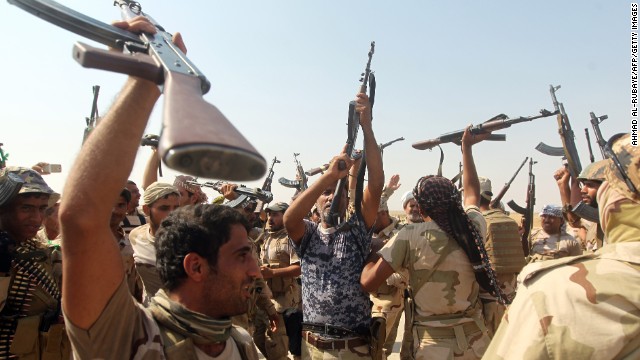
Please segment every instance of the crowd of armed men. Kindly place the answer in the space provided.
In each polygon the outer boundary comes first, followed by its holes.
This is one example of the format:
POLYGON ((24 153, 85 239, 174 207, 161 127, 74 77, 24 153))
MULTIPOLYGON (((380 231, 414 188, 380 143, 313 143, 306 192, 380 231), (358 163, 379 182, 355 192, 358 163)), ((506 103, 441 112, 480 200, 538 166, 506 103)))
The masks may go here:
POLYGON ((140 186, 128 179, 147 121, 160 92, 156 84, 130 76, 110 110, 85 142, 65 183, 63 199, 47 185, 42 167, 5 166, 0 173, 0 358, 25 359, 259 359, 258 350, 267 360, 298 359, 385 359, 395 351, 401 359, 640 359, 640 151, 631 145, 629 133, 616 135, 606 144, 610 158, 593 163, 575 176, 563 167, 554 174, 562 206, 545 205, 540 213, 541 227, 530 230, 512 219, 493 197, 490 179, 479 177, 473 159, 473 147, 491 135, 464 131, 460 140, 463 166, 461 188, 439 174, 422 176, 411 191, 393 200, 400 178, 393 174, 385 185, 382 156, 373 131, 369 97, 358 92, 355 103, 364 142, 363 155, 358 161, 340 150, 317 179, 290 201, 282 199, 265 204, 238 193, 238 185, 226 182, 218 187, 223 196, 211 202, 191 176, 181 175, 172 183, 157 182, 158 155, 153 151, 140 186), (596 221, 581 220, 572 207, 580 201, 598 213, 596 221), (389 215, 388 202, 401 204, 407 217, 402 221, 389 215), (366 162, 367 185, 358 189, 357 163, 366 162), (400 325, 404 328, 401 345, 394 348, 400 325))

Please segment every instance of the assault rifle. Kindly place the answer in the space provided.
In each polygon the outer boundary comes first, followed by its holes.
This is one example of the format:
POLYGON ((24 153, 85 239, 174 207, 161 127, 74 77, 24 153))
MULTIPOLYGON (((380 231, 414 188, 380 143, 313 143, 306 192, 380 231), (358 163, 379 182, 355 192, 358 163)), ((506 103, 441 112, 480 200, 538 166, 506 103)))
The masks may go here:
MULTIPOLYGON (((261 188, 262 190, 267 192, 271 192, 271 187, 273 179, 274 173, 273 168, 276 163, 280 163, 281 161, 276 158, 278 157, 274 157, 274 159, 273 159, 266 178, 261 188)), ((263 200, 258 200, 258 201, 255 212, 257 213, 261 213, 263 209, 266 202, 262 201, 263 200)))
POLYGON ((593 152, 590 140, 590 136, 589 133, 588 128, 585 128, 585 135, 588 147, 590 162, 593 163, 595 162, 595 158, 593 152))
POLYGON ((290 180, 283 177, 279 178, 278 182, 282 185, 289 188, 293 188, 297 189, 296 194, 300 193, 308 188, 307 178, 301 163, 298 159, 299 153, 294 153, 294 160, 296 164, 296 180, 290 180))
MULTIPOLYGON (((308 176, 312 176, 316 175, 325 171, 329 168, 329 164, 328 163, 319 167, 313 168, 306 171, 304 173, 308 176)), ((357 160, 361 158, 362 156, 362 152, 355 152, 351 158, 353 160, 357 160)))
POLYGON ((533 173, 533 165, 537 163, 531 157, 529 160, 529 181, 526 199, 526 207, 522 207, 518 205, 512 200, 507 203, 510 208, 523 216, 523 233, 521 239, 522 246, 525 256, 529 256, 529 237, 533 224, 535 200, 535 176, 533 173))
POLYGON ((232 180, 256 180, 266 172, 266 161, 256 150, 216 107, 206 102, 202 96, 210 90, 210 82, 172 41, 172 35, 142 10, 141 3, 129 0, 116 0, 112 2, 119 7, 125 21, 142 14, 158 29, 155 35, 144 34, 138 35, 96 20, 51 0, 8 0, 8 2, 53 24, 90 39, 117 49, 127 49, 133 56, 96 48, 80 43, 74 44, 73 57, 84 67, 106 70, 144 78, 162 86, 164 97, 163 127, 158 149, 160 156, 168 166, 182 173, 212 178, 222 178, 232 180))
MULTIPOLYGON (((327 170, 329 166, 329 164, 324 164, 324 165, 305 171, 306 176, 313 176, 327 170)), ((386 143, 382 144, 379 145, 380 150, 382 151, 387 147, 391 145, 396 142, 405 140, 404 136, 399 138, 395 139, 386 143)), ((362 152, 356 152, 352 158, 353 160, 357 160, 362 157, 362 152)))
MULTIPOLYGON (((250 199, 255 199, 263 202, 268 203, 273 200, 273 194, 269 191, 265 191, 259 188, 249 188, 243 185, 239 185, 234 191, 239 194, 238 198, 229 202, 225 205, 232 207, 236 207, 238 205, 250 199)), ((211 188, 221 193, 221 186, 227 183, 222 181, 200 183, 196 180, 190 180, 186 182, 187 184, 211 188)))
POLYGON ((563 156, 567 160, 569 171, 573 179, 576 179, 582 170, 582 168, 574 140, 575 136, 570 124, 568 116, 564 108, 563 104, 558 102, 556 96, 556 91, 562 87, 560 85, 556 86, 550 85, 550 92, 555 110, 557 115, 558 129, 563 145, 562 147, 552 147, 541 142, 534 148, 546 155, 553 156, 563 156))
MULTIPOLYGON (((333 198, 326 221, 330 226, 334 227, 338 230, 342 229, 346 222, 340 222, 340 211, 339 207, 341 202, 342 194, 348 179, 348 176, 339 180, 335 190, 333 198)), ((355 148, 355 144, 360 125, 359 124, 360 115, 356 110, 356 103, 352 99, 349 104, 347 131, 346 154, 353 156, 355 148)), ((370 42, 370 49, 368 53, 368 59, 364 71, 361 75, 360 81, 361 83, 358 93, 366 93, 370 81, 371 71, 371 62, 375 49, 375 41, 370 42)), ((342 170, 346 169, 346 164, 342 161, 338 163, 338 167, 342 170)), ((360 205, 357 198, 355 204, 356 212, 360 211, 360 205)), ((364 157, 360 166, 366 165, 364 157)), ((373 95, 370 102, 373 107, 373 95)), ((372 84, 372 94, 375 87, 372 84)))
POLYGON ((498 194, 498 195, 493 198, 490 204, 490 208, 498 208, 501 200, 509 189, 512 183, 526 162, 526 161, 530 158, 526 157, 521 164, 509 181, 505 184, 498 194))
POLYGON ((451 182, 455 184, 457 181, 458 183, 458 189, 461 190, 462 190, 462 177, 463 173, 462 162, 459 162, 459 173, 452 178, 451 181, 451 182))
POLYGON ((380 144, 379 147, 381 151, 382 151, 387 147, 391 145, 396 142, 400 141, 404 141, 405 139, 404 137, 400 137, 383 144, 380 144))
POLYGON ((99 85, 95 85, 92 87, 93 95, 93 99, 91 112, 90 117, 85 117, 86 123, 86 127, 84 131, 82 144, 84 144, 87 138, 91 132, 97 125, 99 118, 98 109, 98 105, 97 103, 100 87, 99 85))
MULTIPOLYGON (((531 121, 537 119, 554 115, 559 113, 558 111, 552 112, 542 108, 539 115, 527 117, 521 117, 510 119, 506 114, 500 114, 488 120, 481 124, 471 127, 471 134, 479 134, 490 133, 494 131, 504 129, 518 123, 531 121)), ((444 143, 448 143, 452 142, 460 145, 462 137, 466 129, 462 129, 452 132, 443 134, 435 139, 420 141, 412 144, 412 147, 419 150, 431 149, 436 146, 444 143)), ((506 141, 506 135, 502 134, 491 134, 487 140, 494 141, 506 141)))
POLYGON ((603 115, 598 117, 592 112, 590 112, 590 119, 596 140, 601 152, 603 159, 609 158, 608 157, 605 149, 607 142, 603 137, 599 124, 603 122, 604 120, 608 119, 608 115, 603 115))

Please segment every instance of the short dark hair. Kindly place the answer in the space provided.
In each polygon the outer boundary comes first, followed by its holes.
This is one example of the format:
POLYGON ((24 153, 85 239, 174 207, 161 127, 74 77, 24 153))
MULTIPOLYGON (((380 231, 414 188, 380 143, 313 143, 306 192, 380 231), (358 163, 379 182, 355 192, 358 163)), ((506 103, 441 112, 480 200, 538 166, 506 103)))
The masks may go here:
POLYGON ((128 204, 130 202, 132 197, 131 193, 127 188, 123 188, 123 189, 120 194, 120 196, 124 198, 128 204))
POLYGON ((186 255, 193 252, 207 259, 211 267, 216 267, 220 247, 230 239, 231 227, 237 224, 242 225, 248 231, 250 227, 248 222, 242 214, 235 210, 224 205, 198 204, 179 208, 171 213, 162 223, 156 237, 156 264, 164 288, 170 291, 177 288, 187 277, 183 264, 186 255))

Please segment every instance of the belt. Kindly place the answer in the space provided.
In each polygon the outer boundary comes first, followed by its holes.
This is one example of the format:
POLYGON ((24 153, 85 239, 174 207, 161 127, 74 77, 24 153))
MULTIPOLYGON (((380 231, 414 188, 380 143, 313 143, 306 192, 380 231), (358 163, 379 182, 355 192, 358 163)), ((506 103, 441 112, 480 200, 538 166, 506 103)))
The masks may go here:
POLYGON ((302 331, 310 331, 322 335, 326 335, 334 337, 359 336, 361 336, 358 333, 342 327, 323 324, 312 323, 302 322, 302 331))
POLYGON ((458 327, 466 335, 468 335, 482 331, 476 324, 475 322, 468 322, 466 323, 449 327, 433 327, 421 325, 417 325, 418 338, 455 338, 456 336, 455 328, 458 327))
POLYGON ((307 331, 302 331, 302 335, 305 340, 310 344, 315 347, 321 350, 337 350, 352 349, 356 347, 368 345, 368 341, 361 337, 349 339, 324 339, 317 335, 311 332, 307 331))

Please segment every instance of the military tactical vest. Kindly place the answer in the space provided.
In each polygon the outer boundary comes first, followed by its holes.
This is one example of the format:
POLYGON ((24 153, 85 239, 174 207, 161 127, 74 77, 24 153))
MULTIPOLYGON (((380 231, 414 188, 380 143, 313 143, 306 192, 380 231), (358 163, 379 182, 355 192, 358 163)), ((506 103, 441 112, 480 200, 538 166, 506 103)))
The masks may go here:
POLYGON ((63 325, 57 323, 60 312, 60 290, 52 275, 51 249, 42 247, 40 243, 33 240, 28 240, 17 246, 8 236, 5 232, 0 231, 0 250, 4 253, 0 261, 0 359, 9 358, 14 355, 21 358, 44 359, 56 359, 69 358, 69 345, 63 325))
POLYGON ((495 271, 498 275, 519 273, 526 264, 525 258, 521 243, 521 238, 518 231, 518 223, 498 209, 483 212, 487 225, 487 234, 485 242, 485 247, 495 271))

